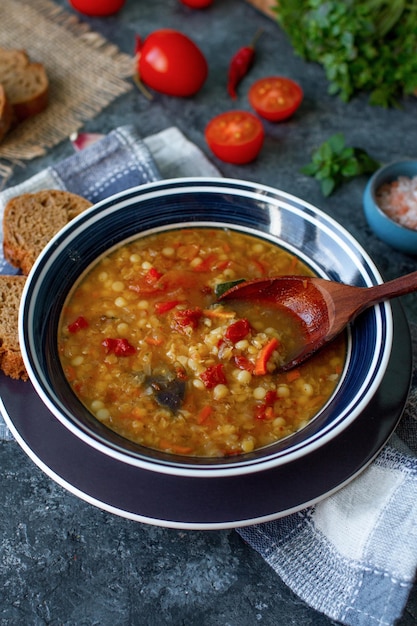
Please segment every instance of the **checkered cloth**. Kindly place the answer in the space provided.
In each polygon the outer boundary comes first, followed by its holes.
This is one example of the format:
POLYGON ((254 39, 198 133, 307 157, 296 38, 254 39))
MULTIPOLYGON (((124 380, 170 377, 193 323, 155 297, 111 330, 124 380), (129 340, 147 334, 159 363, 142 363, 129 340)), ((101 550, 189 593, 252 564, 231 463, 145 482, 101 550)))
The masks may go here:
MULTIPOLYGON (((356 478, 337 492, 316 505, 273 522, 237 529, 243 539, 259 552, 286 584, 304 601, 330 618, 351 626, 390 626, 401 616, 414 580, 417 563, 417 396, 417 381, 415 381, 400 427, 374 461, 356 478)), ((210 164, 200 150, 186 139, 175 127, 142 140, 132 127, 122 127, 54 167, 50 167, 22 184, 0 193, 0 214, 9 198, 24 192, 48 188, 68 189, 95 202, 130 187, 162 178, 185 176, 218 176, 219 172, 210 164)), ((0 417, 0 438, 13 438, 0 417)), ((8 273, 15 271, 0 257, 0 273, 8 273)), ((417 359, 417 327, 413 329, 414 354, 417 359)))

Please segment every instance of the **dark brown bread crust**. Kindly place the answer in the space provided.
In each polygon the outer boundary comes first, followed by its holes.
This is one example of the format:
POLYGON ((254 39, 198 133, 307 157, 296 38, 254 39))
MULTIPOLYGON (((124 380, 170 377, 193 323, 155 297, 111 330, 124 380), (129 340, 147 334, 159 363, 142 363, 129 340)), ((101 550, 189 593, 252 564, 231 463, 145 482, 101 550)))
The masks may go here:
POLYGON ((90 202, 80 196, 66 191, 54 190, 43 190, 38 192, 23 194, 9 200, 5 208, 3 220, 3 249, 5 259, 12 265, 20 269, 25 275, 29 273, 38 255, 53 236, 73 218, 91 206, 90 202))
POLYGON ((43 111, 48 106, 49 86, 49 81, 44 67, 42 63, 31 62, 27 54, 24 50, 11 50, 0 47, 0 82, 3 86, 9 101, 13 109, 15 118, 19 122, 24 120, 43 111))
POLYGON ((26 279, 24 276, 10 276, 0 275, 0 369, 8 376, 14 379, 28 380, 28 376, 23 361, 19 345, 18 330, 18 318, 20 302, 26 279))
POLYGON ((5 92, 4 88, 0 82, 0 143, 11 128, 14 120, 14 112, 12 107, 5 92))
MULTIPOLYGON (((41 250, 57 231, 77 215, 92 205, 89 201, 75 194, 57 190, 45 190, 33 193, 23 194, 10 200, 6 206, 3 221, 3 245, 5 258, 13 265, 21 269, 24 274, 28 273, 41 250)), ((14 379, 28 380, 19 345, 18 328, 18 318, 20 302, 26 278, 20 275, 12 276, 0 275, 0 371, 14 379)))

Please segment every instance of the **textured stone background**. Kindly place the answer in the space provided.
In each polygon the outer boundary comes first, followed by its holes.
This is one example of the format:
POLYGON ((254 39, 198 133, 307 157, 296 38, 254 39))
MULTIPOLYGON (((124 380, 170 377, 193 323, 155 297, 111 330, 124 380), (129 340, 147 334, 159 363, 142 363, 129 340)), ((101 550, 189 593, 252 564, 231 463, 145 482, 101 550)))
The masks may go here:
MULTIPOLYGON (((43 474, 14 442, 0 443, 0 625, 149 626, 251 626, 328 625, 334 623, 302 604, 252 549, 233 530, 203 532, 171 530, 139 524, 102 511, 69 494, 43 474)), ((207 11, 189 11, 176 0, 129 0, 118 17, 85 20, 128 54, 133 50, 135 32, 143 36, 160 27, 174 27, 192 36, 209 59, 210 75, 202 91, 193 99, 183 100, 157 95, 151 103, 135 90, 118 100, 85 126, 89 132, 106 132, 122 124, 136 124, 144 136, 175 124, 210 156, 204 141, 204 126, 212 116, 235 106, 249 109, 245 94, 250 83, 260 76, 282 73, 301 82, 306 96, 295 118, 281 125, 266 124, 267 135, 263 151, 256 162, 243 168, 214 161, 225 176, 251 180, 277 187, 309 201, 341 221, 369 252, 387 279, 415 269, 415 258, 396 252, 375 238, 366 225, 361 202, 366 178, 354 179, 326 200, 315 181, 299 173, 300 167, 309 161, 312 150, 333 133, 342 131, 350 145, 358 145, 383 162, 416 156, 417 100, 406 100, 401 109, 385 110, 369 107, 366 96, 357 97, 348 105, 327 94, 327 84, 320 66, 306 64, 293 55, 289 41, 274 22, 241 0, 219 0, 207 11), (249 78, 241 84, 239 100, 234 104, 228 99, 225 86, 228 62, 235 50, 250 41, 259 26, 264 31, 258 46, 257 59, 249 78)), ((69 142, 63 142, 47 155, 30 162, 23 168, 18 168, 9 184, 15 184, 73 152, 69 142)), ((417 596, 415 588, 399 626, 417 625, 417 596)), ((402 298, 409 318, 416 320, 416 296, 402 298)))

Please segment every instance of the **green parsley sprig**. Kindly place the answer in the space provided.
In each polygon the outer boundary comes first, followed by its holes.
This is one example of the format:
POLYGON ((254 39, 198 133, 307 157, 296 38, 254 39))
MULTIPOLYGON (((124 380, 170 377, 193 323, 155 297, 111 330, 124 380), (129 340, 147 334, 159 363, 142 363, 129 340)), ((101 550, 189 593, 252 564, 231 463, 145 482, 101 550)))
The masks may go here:
POLYGON ((380 163, 369 156, 367 152, 361 148, 345 146, 345 136, 341 133, 336 133, 323 143, 313 152, 311 162, 307 165, 301 168, 301 172, 316 179, 320 183, 322 192, 324 196, 328 196, 346 180, 367 173, 372 173, 380 167, 380 163))
POLYGON ((308 61, 316 62, 322 65, 329 83, 329 92, 340 96, 343 101, 348 101, 359 92, 368 92, 370 104, 386 107, 398 105, 398 98, 417 92, 417 3, 413 0, 309 0, 277 0, 276 12, 278 21, 289 37, 296 53, 308 61))

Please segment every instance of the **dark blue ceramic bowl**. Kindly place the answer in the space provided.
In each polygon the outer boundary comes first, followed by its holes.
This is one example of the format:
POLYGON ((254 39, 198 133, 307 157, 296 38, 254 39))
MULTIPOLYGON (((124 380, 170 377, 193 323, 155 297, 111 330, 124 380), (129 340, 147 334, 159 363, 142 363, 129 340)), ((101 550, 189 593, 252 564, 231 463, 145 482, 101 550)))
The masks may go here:
POLYGON ((361 315, 348 332, 348 355, 342 379, 331 400, 305 428, 282 441, 245 455, 222 459, 200 459, 176 456, 148 449, 128 441, 109 430, 96 420, 74 395, 61 368, 57 347, 57 333, 61 309, 72 287, 86 269, 111 248, 131 239, 156 230, 200 225, 226 227, 261 236, 296 254, 322 277, 358 286, 373 286, 382 280, 371 259, 350 234, 331 218, 307 203, 291 195, 260 185, 236 180, 196 178, 170 180, 142 186, 116 195, 96 205, 74 220, 56 235, 38 259, 27 281, 20 312, 19 329, 23 357, 31 380, 41 399, 59 421, 86 444, 115 459, 150 471, 183 476, 229 476, 266 470, 295 460, 319 448, 337 436, 361 414, 375 394, 383 377, 391 352, 393 327, 391 307, 388 303, 377 305, 361 315))
POLYGON ((407 161, 397 161, 384 166, 375 172, 368 182, 363 197, 363 204, 365 215, 370 226, 378 237, 394 248, 406 253, 413 254, 417 254, 417 230, 408 228, 392 220, 378 205, 376 198, 376 193, 378 189, 382 184, 391 182, 395 180, 400 176, 405 176, 411 178, 417 176, 417 160, 409 160, 407 161))

